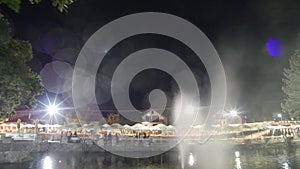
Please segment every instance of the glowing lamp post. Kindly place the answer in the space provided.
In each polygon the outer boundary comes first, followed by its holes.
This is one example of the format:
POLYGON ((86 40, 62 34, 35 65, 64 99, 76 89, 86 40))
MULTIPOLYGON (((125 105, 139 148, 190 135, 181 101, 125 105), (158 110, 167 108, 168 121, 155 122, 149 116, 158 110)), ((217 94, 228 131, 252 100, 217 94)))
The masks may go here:
POLYGON ((277 117, 281 119, 282 122, 282 114, 278 114, 277 117))
POLYGON ((47 112, 50 116, 50 125, 52 122, 52 118, 58 111, 58 107, 56 105, 52 104, 51 103, 48 107, 47 105, 47 112))
POLYGON ((237 117, 239 113, 235 110, 231 110, 230 113, 231 118, 232 117, 231 119, 233 120, 231 121, 235 123, 236 121, 236 117, 237 117))
POLYGON ((57 113, 58 109, 56 105, 49 105, 47 108, 47 110, 48 114, 53 115, 57 113))
POLYGON ((230 113, 230 115, 234 117, 238 115, 238 112, 235 110, 231 110, 230 113))
POLYGON ((38 102, 46 108, 40 111, 46 112, 42 118, 42 120, 45 116, 49 116, 49 124, 52 125, 53 120, 53 116, 56 120, 56 115, 58 115, 63 117, 65 116, 61 115, 59 111, 63 109, 60 108, 60 105, 67 99, 65 99, 62 101, 57 103, 56 100, 57 102, 57 94, 56 94, 53 102, 51 102, 51 101, 47 93, 46 92, 46 96, 48 103, 45 103, 39 100, 36 101, 38 102))

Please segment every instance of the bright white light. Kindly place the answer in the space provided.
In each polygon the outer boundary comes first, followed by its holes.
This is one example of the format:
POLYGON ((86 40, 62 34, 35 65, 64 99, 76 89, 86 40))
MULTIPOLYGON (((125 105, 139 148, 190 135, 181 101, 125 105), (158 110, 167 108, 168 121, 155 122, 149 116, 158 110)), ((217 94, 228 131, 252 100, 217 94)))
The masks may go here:
POLYGON ((276 115, 280 118, 282 118, 282 114, 280 114, 276 115))
POLYGON ((46 108, 40 111, 47 112, 40 118, 43 119, 47 116, 49 117, 49 124, 52 124, 53 120, 57 120, 57 115, 63 117, 65 117, 58 111, 62 110, 60 106, 62 103, 68 99, 68 97, 61 101, 57 103, 57 92, 53 101, 51 101, 47 93, 46 92, 46 97, 48 102, 46 103, 45 103, 41 101, 37 100, 39 103, 45 107, 46 108))
POLYGON ((241 165, 240 156, 240 152, 238 151, 235 152, 235 158, 236 156, 235 160, 236 164, 235 165, 236 167, 234 168, 238 169, 242 169, 241 165))
POLYGON ((240 152, 238 151, 235 152, 235 157, 238 158, 240 157, 240 152))
POLYGON ((195 162, 194 159, 194 157, 192 153, 189 154, 189 159, 188 164, 191 166, 193 166, 195 162))
POLYGON ((242 169, 241 164, 240 158, 236 158, 235 160, 236 164, 235 166, 237 166, 234 168, 238 169, 242 169))
POLYGON ((52 160, 50 156, 46 156, 43 160, 43 169, 53 169, 53 165, 52 160))
POLYGON ((230 112, 231 116, 237 116, 238 112, 235 110, 231 110, 230 112))
POLYGON ((47 107, 47 112, 51 115, 53 115, 57 113, 58 111, 58 109, 56 105, 50 105, 48 106, 47 107))

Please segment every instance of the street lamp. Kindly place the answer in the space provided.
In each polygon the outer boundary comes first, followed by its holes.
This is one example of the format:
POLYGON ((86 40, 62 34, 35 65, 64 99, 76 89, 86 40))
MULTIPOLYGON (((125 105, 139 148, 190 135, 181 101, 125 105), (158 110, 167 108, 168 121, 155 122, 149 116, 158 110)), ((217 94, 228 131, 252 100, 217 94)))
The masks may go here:
POLYGON ((53 115, 55 115, 58 111, 58 107, 55 105, 49 105, 48 107, 47 105, 47 110, 48 114, 53 115))
POLYGON ((282 114, 278 114, 277 117, 281 119, 282 122, 282 114))
POLYGON ((48 108, 46 110, 48 115, 49 113, 50 119, 50 123, 51 125, 53 120, 53 116, 54 116, 58 113, 58 109, 57 105, 53 104, 51 104, 45 107, 48 108))
POLYGON ((232 122, 237 123, 237 118, 240 122, 241 120, 242 125, 243 123, 243 119, 241 115, 243 113, 236 111, 238 110, 234 109, 229 112, 231 117, 233 118, 231 118, 232 122))
POLYGON ((235 110, 231 110, 230 113, 231 117, 232 115, 233 117, 238 115, 238 112, 235 110))

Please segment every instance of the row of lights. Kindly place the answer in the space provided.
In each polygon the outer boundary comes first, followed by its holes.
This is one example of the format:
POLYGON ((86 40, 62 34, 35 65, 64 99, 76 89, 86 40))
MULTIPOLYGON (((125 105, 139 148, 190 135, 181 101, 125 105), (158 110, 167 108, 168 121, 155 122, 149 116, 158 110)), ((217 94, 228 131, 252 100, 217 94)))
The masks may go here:
MULTIPOLYGON (((52 104, 50 103, 47 107, 46 105, 47 110, 46 108, 47 114, 51 115, 49 116, 51 117, 58 113, 58 106, 54 104, 52 104)), ((234 109, 230 111, 230 115, 233 117, 237 116, 240 113, 236 110, 234 109)), ((187 106, 186 109, 186 111, 191 112, 193 112, 195 110, 193 106, 187 106)), ((283 117, 282 114, 277 114, 277 117, 281 119, 281 121, 283 120, 282 117, 283 117)), ((290 119, 294 120, 293 118, 290 119)))

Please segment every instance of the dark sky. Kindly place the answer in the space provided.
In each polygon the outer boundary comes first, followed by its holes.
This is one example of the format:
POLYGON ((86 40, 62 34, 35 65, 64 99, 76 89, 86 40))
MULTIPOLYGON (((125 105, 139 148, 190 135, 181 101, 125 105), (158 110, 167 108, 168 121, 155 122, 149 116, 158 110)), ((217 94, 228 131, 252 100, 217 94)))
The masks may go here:
MULTIPOLYGON (((209 38, 218 52, 225 70, 228 86, 228 95, 226 109, 236 108, 247 114, 249 119, 256 119, 262 115, 270 118, 273 112, 280 112, 280 102, 284 99, 281 90, 282 69, 287 66, 288 57, 300 46, 300 2, 288 0, 284 1, 277 0, 269 1, 252 0, 224 1, 176 1, 172 0, 156 1, 125 1, 79 0, 69 7, 68 12, 61 13, 48 2, 44 2, 38 5, 32 5, 24 1, 20 13, 16 14, 2 6, 4 13, 12 23, 14 30, 15 37, 28 40, 33 44, 34 52, 34 59, 31 64, 34 70, 41 71, 45 64, 54 60, 62 60, 61 55, 65 55, 63 60, 74 66, 76 56, 86 40, 99 28, 109 22, 122 16, 134 13, 152 11, 170 13, 186 19, 201 29, 209 38), (281 56, 274 58, 268 55, 265 46, 269 37, 276 37, 281 41, 283 50, 281 56)), ((178 55, 183 54, 182 58, 188 62, 193 53, 177 42, 163 37, 149 36, 150 40, 146 40, 147 36, 142 37, 136 37, 116 46, 116 51, 109 51, 108 55, 114 65, 120 57, 116 57, 115 63, 113 56, 119 53, 128 53, 148 46, 170 48, 175 45, 178 50, 178 55), (166 43, 161 42, 163 38, 166 43)), ((208 104, 209 94, 209 83, 207 79, 207 74, 201 62, 191 66, 198 75, 198 83, 202 85, 205 97, 204 103, 208 104)), ((111 101, 107 92, 106 94, 108 84, 100 84, 98 100, 102 100, 101 105, 107 109, 111 109, 111 101)), ((143 95, 154 86, 138 91, 133 87, 136 97, 131 98, 138 108, 143 108, 143 95)), ((157 83, 163 81, 160 76, 156 78, 151 76, 156 73, 145 72, 144 76, 150 77, 157 83)), ((157 84, 161 88, 167 88, 168 91, 172 91, 171 87, 165 84, 157 84)), ((137 77, 136 84, 142 79, 137 77)), ((190 65, 194 63, 192 58, 190 65)))

